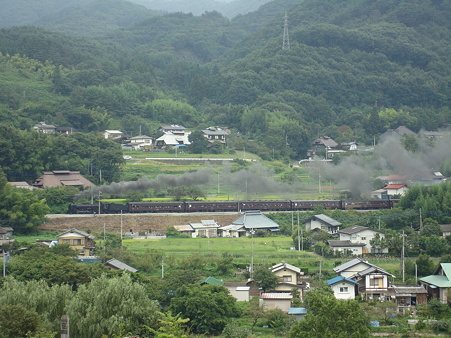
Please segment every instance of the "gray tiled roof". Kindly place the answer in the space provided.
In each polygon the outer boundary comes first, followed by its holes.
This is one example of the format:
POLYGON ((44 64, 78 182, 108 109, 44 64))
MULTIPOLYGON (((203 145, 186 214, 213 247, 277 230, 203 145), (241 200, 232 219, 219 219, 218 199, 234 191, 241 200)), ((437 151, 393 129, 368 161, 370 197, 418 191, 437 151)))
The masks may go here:
POLYGON ((278 229, 279 225, 275 222, 264 215, 259 211, 247 211, 234 221, 233 220, 232 225, 243 225, 247 229, 278 229))
POLYGON ((323 214, 319 214, 311 217, 306 221, 308 221, 313 219, 316 218, 330 225, 335 226, 339 226, 343 224, 330 217, 323 214))

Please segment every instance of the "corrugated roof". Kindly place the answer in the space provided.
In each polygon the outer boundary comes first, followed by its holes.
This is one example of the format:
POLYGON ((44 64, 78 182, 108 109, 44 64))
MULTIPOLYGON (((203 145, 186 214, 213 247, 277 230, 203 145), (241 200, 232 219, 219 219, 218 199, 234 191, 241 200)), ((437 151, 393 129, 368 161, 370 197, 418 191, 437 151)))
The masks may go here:
POLYGON ((327 281, 328 285, 332 285, 337 283, 340 282, 346 281, 350 283, 358 285, 359 283, 351 279, 343 277, 344 276, 337 276, 327 281))
POLYGON ((369 266, 371 266, 371 264, 359 258, 355 258, 351 260, 338 266, 332 269, 337 273, 341 273, 341 272, 346 270, 351 267, 360 263, 364 263, 368 265, 369 266))
POLYGON ((442 224, 440 225, 439 226, 441 231, 443 232, 447 232, 451 231, 451 224, 442 224))
POLYGON ((224 282, 213 277, 206 277, 198 282, 198 284, 207 284, 223 286, 224 284, 224 282))
POLYGON ((133 273, 138 271, 138 270, 118 260, 114 258, 106 262, 105 265, 110 265, 118 269, 133 272, 133 273))
POLYGON ((300 307, 290 307, 288 314, 294 315, 307 314, 307 312, 306 308, 300 307))
POLYGON ((446 276, 442 275, 431 275, 420 279, 421 282, 439 287, 444 288, 451 287, 451 282, 446 276))
POLYGON ((292 294, 288 293, 278 293, 274 292, 272 293, 262 293, 260 296, 261 299, 278 299, 282 300, 287 299, 285 300, 290 300, 293 298, 292 294))

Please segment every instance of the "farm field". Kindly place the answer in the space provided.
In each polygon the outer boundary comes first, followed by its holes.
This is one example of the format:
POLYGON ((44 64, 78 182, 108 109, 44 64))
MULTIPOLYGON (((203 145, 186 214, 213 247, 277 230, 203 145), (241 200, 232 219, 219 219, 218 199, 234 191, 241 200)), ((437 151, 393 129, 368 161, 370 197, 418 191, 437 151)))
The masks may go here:
MULTIPOLYGON (((254 264, 274 264, 284 261, 290 264, 294 265, 311 274, 319 271, 321 265, 322 271, 331 273, 334 266, 345 262, 352 258, 325 258, 312 252, 291 250, 293 246, 293 242, 291 238, 286 236, 276 236, 278 237, 250 238, 191 238, 143 239, 125 239, 122 244, 129 251, 133 253, 162 255, 176 259, 193 255, 213 256, 226 254, 232 256, 235 264, 241 265, 245 264, 249 265, 251 261, 252 251, 254 254, 254 264)), ((379 266, 396 275, 398 274, 400 261, 396 258, 369 258, 368 261, 379 266)))

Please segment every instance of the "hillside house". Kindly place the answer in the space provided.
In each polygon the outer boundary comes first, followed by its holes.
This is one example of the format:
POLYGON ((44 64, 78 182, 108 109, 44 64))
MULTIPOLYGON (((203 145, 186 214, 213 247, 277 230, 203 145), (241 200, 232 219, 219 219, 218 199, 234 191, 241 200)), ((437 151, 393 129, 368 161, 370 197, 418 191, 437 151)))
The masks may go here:
POLYGON ((362 294, 362 298, 369 300, 376 299, 381 300, 385 300, 389 299, 389 288, 391 284, 390 278, 394 278, 394 276, 383 269, 378 267, 377 266, 359 258, 356 258, 338 266, 333 269, 337 274, 337 276, 341 276, 355 281, 359 283, 358 289, 358 293, 362 294))
POLYGON ((152 137, 151 137, 144 135, 140 135, 138 136, 137 136, 130 138, 130 143, 129 145, 135 150, 149 150, 152 146, 152 137))
POLYGON ((189 132, 181 134, 175 134, 171 132, 165 132, 163 135, 155 140, 155 146, 157 149, 161 149, 165 148, 169 146, 172 147, 185 146, 191 144, 189 140, 189 136, 191 133, 189 132))
POLYGON ((95 236, 89 234, 83 231, 73 228, 57 236, 58 244, 68 244, 70 247, 78 252, 80 256, 93 256, 95 248, 95 236))
POLYGON ((119 130, 105 130, 104 133, 104 138, 108 140, 115 140, 120 139, 124 136, 122 132, 119 130))
POLYGON ((395 129, 386 129, 388 130, 379 136, 380 143, 385 141, 389 139, 400 139, 404 137, 404 135, 413 136, 417 137, 417 134, 408 128, 404 126, 400 126, 395 129))
POLYGON ((283 261, 280 263, 272 266, 271 269, 272 273, 279 278, 279 284, 274 290, 274 292, 286 292, 290 293, 294 289, 299 289, 302 298, 302 289, 303 281, 301 278, 304 274, 301 269, 295 266, 289 264, 283 261))
POLYGON ((219 237, 235 237, 250 236, 257 231, 264 231, 270 233, 277 233, 279 230, 279 225, 275 222, 257 210, 253 211, 247 211, 242 215, 235 220, 230 225, 219 228, 219 237))
POLYGON ((172 125, 165 125, 161 126, 159 130, 164 133, 172 133, 176 135, 181 135, 185 134, 185 132, 186 128, 182 125, 174 124, 170 124, 172 125))
POLYGON ((213 220, 201 220, 201 223, 190 223, 190 227, 194 230, 193 231, 190 235, 194 238, 200 237, 207 238, 211 238, 218 237, 218 229, 221 227, 213 220))
POLYGON ((52 171, 46 171, 33 183, 33 187, 39 188, 43 188, 63 186, 72 186, 80 188, 94 187, 95 185, 79 173, 81 171, 57 170, 52 171))
POLYGON ((104 263, 104 266, 108 269, 114 271, 120 270, 134 273, 138 271, 138 270, 114 258, 113 258, 104 263))
POLYGON ((421 284, 425 287, 428 293, 428 299, 439 299, 442 304, 451 303, 450 291, 451 289, 451 263, 441 263, 434 273, 434 274, 421 278, 420 279, 421 284))
POLYGON ((345 245, 355 248, 351 250, 354 255, 372 253, 388 253, 388 248, 373 247, 371 244, 371 240, 378 238, 383 239, 385 236, 383 232, 366 227, 356 225, 346 228, 342 229, 338 231, 339 237, 339 241, 329 241, 329 245, 338 251, 345 251, 345 245), (361 247, 362 252, 358 254, 358 247, 361 247))
POLYGON ((12 186, 13 186, 17 188, 28 189, 28 190, 32 190, 35 188, 26 182, 7 182, 12 186))
POLYGON ((335 298, 340 299, 354 299, 358 292, 359 283, 351 279, 347 278, 343 276, 338 276, 328 280, 327 283, 330 286, 334 293, 335 298))
POLYGON ((342 223, 335 220, 323 214, 319 214, 311 217, 305 221, 305 227, 307 231, 310 231, 316 229, 320 229, 329 233, 330 234, 334 234, 338 232, 342 223))
POLYGON ((56 127, 53 125, 49 125, 44 122, 39 122, 41 123, 35 124, 32 129, 40 133, 47 134, 54 134, 56 131, 56 127))
POLYGON ((212 143, 213 142, 218 141, 216 142, 226 143, 226 137, 229 135, 228 132, 220 128, 216 127, 210 127, 208 128, 202 131, 202 132, 207 140, 212 143))
POLYGON ((383 188, 386 192, 388 196, 402 196, 407 192, 408 188, 406 184, 389 184, 383 188))
POLYGON ((259 300, 261 305, 268 310, 275 309, 279 309, 286 313, 287 313, 291 307, 291 302, 293 297, 292 294, 283 292, 284 293, 276 292, 269 293, 262 293, 259 300))
POLYGON ((451 224, 443 224, 439 225, 439 226, 442 233, 442 237, 446 237, 451 235, 451 224))

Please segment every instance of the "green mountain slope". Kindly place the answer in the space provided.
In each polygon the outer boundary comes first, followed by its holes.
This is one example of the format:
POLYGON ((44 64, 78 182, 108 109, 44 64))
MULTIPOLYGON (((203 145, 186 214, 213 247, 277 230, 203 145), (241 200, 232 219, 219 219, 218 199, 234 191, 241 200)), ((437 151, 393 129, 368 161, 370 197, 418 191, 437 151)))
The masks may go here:
MULTIPOLYGON (((450 1, 364 0, 308 0, 300 2, 276 0, 261 7, 259 11, 229 20, 217 12, 210 12, 199 16, 177 13, 149 18, 91 41, 77 39, 31 27, 23 27, 0 30, 0 52, 21 55, 64 67, 53 69, 48 81, 50 94, 59 96, 36 108, 38 101, 28 112, 27 123, 31 123, 49 105, 46 122, 53 123, 52 118, 66 124, 72 123, 85 130, 100 130, 104 128, 135 128, 142 125, 150 130, 159 123, 186 123, 189 127, 219 125, 233 127, 247 138, 255 140, 255 152, 267 157, 270 149, 277 148, 282 156, 304 156, 310 142, 320 134, 342 141, 372 142, 375 136, 390 128, 404 125, 416 131, 423 129, 434 130, 448 125, 451 120, 450 99, 450 1), (283 19, 286 10, 289 20, 290 49, 282 49, 283 19), (76 115, 89 117, 90 123, 83 123, 76 115), (58 116, 61 99, 65 105, 58 116)), ((13 103, 4 98, 9 113, 24 114, 21 109, 26 102, 18 89, 13 103)))

